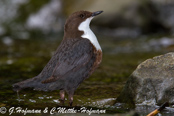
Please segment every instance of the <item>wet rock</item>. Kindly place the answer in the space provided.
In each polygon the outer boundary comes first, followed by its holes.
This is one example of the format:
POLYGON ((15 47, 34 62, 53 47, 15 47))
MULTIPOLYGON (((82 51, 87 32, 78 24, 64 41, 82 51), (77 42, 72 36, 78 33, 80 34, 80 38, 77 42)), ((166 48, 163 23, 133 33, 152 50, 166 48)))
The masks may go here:
POLYGON ((134 104, 153 105, 157 104, 159 105, 167 101, 172 104, 174 103, 174 52, 173 52, 162 55, 158 56, 157 56, 151 59, 148 59, 139 65, 129 78, 123 90, 117 99, 117 102, 122 103, 127 103, 130 107, 134 107, 136 105, 134 104))

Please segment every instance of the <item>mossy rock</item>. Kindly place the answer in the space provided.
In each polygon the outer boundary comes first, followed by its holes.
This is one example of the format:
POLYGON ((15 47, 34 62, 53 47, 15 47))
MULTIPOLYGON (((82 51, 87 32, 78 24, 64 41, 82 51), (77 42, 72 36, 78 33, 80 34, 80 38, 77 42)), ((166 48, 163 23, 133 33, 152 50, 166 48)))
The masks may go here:
POLYGON ((120 95, 117 99, 117 102, 125 103, 129 105, 131 107, 135 107, 135 104, 154 105, 158 104, 159 105, 165 102, 170 102, 168 103, 173 104, 174 102, 174 54, 173 52, 162 55, 158 56, 157 56, 151 59, 148 59, 139 65, 129 78, 123 90, 120 95))

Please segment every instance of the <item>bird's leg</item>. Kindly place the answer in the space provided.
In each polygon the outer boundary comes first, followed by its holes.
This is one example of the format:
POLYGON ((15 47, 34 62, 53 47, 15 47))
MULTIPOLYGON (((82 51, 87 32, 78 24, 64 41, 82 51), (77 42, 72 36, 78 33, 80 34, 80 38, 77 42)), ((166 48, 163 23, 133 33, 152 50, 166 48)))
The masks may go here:
POLYGON ((63 105, 64 105, 65 95, 65 91, 64 90, 60 90, 60 101, 62 104, 63 105))
POLYGON ((72 106, 73 102, 73 98, 74 92, 70 92, 68 96, 69 100, 69 105, 72 106))

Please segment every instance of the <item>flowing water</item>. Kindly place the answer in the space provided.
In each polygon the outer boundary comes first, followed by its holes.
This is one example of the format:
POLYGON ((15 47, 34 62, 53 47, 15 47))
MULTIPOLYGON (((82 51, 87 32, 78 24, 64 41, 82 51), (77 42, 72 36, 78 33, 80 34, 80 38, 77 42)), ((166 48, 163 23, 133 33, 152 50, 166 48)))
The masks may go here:
MULTIPOLYGON (((18 93, 14 92, 11 85, 15 83, 35 76, 40 73, 40 72, 49 60, 53 54, 60 42, 60 39, 56 40, 35 40, 33 39, 23 40, 7 38, 0 39, 0 88, 0 108, 5 107, 7 110, 6 115, 10 114, 15 115, 23 115, 27 112, 21 111, 26 109, 30 110, 35 109, 35 115, 49 115, 51 111, 55 112, 59 109, 55 109, 55 107, 62 108, 71 109, 71 115, 83 115, 83 111, 85 115, 89 115, 90 108, 96 113, 92 115, 96 115, 99 113, 105 115, 114 115, 118 113, 124 113, 129 112, 129 108, 124 108, 118 105, 114 105, 116 99, 124 86, 126 81, 131 74, 136 68, 138 64, 149 58, 166 53, 173 50, 174 46, 174 42, 172 37, 143 37, 135 39, 119 39, 108 37, 99 37, 99 41, 103 50, 103 59, 102 63, 98 69, 87 79, 83 82, 75 92, 74 98, 74 102, 75 110, 68 107, 61 107, 60 101, 58 100, 59 96, 59 91, 48 92, 36 91, 31 89, 27 89, 23 90, 18 93), (79 112, 77 114, 73 114, 73 112, 79 112), (19 108, 17 113, 17 108, 19 108)), ((142 116, 146 115, 158 106, 137 105, 136 111, 142 116)), ((169 108, 163 112, 163 116, 168 116, 173 113, 173 108, 169 108)), ((65 106, 68 106, 68 101, 66 95, 65 106)), ((33 115, 32 113, 28 113, 28 115, 33 115)), ((61 115, 67 115, 66 113, 61 115)))

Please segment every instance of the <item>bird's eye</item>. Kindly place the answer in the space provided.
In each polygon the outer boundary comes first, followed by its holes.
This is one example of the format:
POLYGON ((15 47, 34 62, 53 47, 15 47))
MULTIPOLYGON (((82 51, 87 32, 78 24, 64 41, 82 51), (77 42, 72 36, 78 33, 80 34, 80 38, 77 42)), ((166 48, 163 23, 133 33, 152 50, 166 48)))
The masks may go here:
POLYGON ((80 14, 81 19, 82 18, 85 18, 85 15, 84 14, 80 14))

